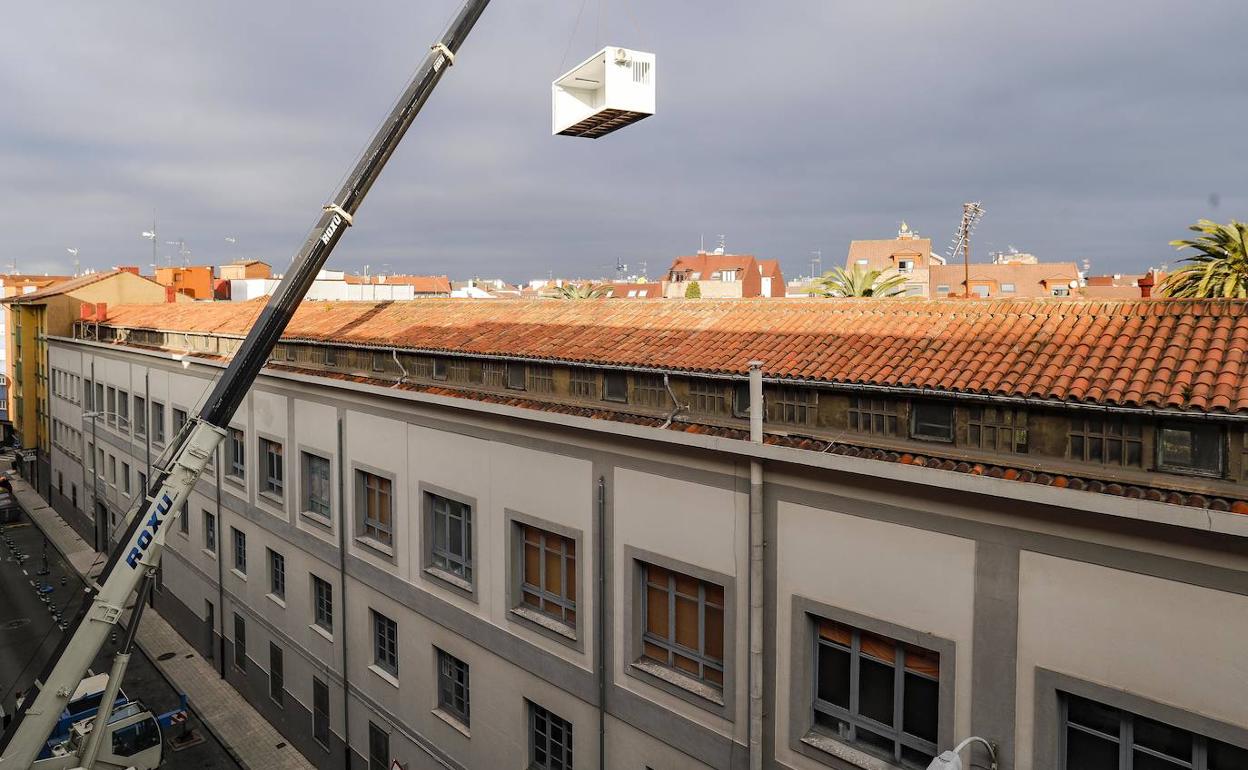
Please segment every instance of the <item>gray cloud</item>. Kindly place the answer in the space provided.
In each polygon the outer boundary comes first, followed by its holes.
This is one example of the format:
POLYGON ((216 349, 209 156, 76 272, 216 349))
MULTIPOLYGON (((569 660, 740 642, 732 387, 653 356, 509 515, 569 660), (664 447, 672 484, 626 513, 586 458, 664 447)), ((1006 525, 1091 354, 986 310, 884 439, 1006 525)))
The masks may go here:
MULTIPOLYGON (((805 271, 810 250, 822 248, 826 264, 842 261, 850 238, 887 236, 902 218, 943 246, 953 231, 963 199, 982 199, 988 211, 975 244, 977 255, 1012 244, 1048 259, 1091 259, 1096 270, 1127 271, 1174 259, 1167 243, 1199 216, 1248 218, 1248 58, 1241 40, 1248 9, 1241 0, 1008 3, 979 0, 918 2, 586 0, 584 17, 569 49, 578 0, 495 2, 374 190, 333 261, 339 266, 472 275, 603 274, 617 257, 657 272, 674 256, 726 232, 730 248, 782 259, 789 275, 805 271), (659 58, 659 114, 599 142, 549 137, 549 82, 559 71, 607 42, 656 51, 659 58)), ((369 3, 349 8, 325 2, 158 4, 121 0, 107 5, 38 3, 8 9, 0 43, 0 180, 7 201, 0 211, 0 263, 32 272, 69 269, 65 247, 77 246, 88 266, 151 262, 150 246, 137 237, 158 207, 163 238, 186 238, 197 262, 254 254, 284 266, 338 181, 455 7, 449 0, 369 3)))

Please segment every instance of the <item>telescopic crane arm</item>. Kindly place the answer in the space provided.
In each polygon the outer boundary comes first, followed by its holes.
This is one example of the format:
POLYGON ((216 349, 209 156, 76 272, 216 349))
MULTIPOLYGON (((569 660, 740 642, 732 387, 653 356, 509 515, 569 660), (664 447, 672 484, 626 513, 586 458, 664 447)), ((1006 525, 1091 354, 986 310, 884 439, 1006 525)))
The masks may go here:
MULTIPOLYGON (((88 588, 80 611, 36 683, 37 695, 26 698, 0 742, 0 770, 29 769, 42 749, 66 703, 115 626, 129 597, 158 565, 167 532, 226 432, 226 427, 264 365, 315 278, 347 228, 363 200, 436 85, 454 61, 457 52, 490 0, 466 0, 444 35, 434 44, 411 82, 333 200, 325 206, 316 225, 227 368, 215 384, 200 413, 183 428, 156 465, 145 496, 128 515, 126 528, 95 586, 88 588)), ((142 605, 136 605, 131 622, 137 624, 142 605)))

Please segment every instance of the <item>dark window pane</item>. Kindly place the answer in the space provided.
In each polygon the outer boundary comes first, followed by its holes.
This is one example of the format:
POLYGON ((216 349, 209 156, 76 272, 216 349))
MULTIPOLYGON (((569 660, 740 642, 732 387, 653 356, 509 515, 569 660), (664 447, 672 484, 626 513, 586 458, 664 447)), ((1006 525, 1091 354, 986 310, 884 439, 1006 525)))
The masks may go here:
POLYGON ((1066 770, 1119 770, 1118 742, 1094 736, 1076 729, 1067 729, 1067 742, 1066 770))
POLYGON ((892 739, 880 734, 859 727, 856 731, 857 740, 861 743, 875 749, 875 753, 883 755, 891 758, 894 754, 894 743, 892 739))
POLYGON ((1248 750, 1217 741, 1211 740, 1208 743, 1208 770, 1240 770, 1248 767, 1248 750))
POLYGON ((937 740, 939 689, 938 683, 928 678, 907 673, 905 677, 905 689, 903 703, 903 727, 905 732, 933 743, 937 740))
POLYGON ((817 694, 819 698, 847 709, 849 708, 850 683, 850 653, 821 644, 818 651, 817 694))
POLYGON ((1192 757, 1192 735, 1188 732, 1144 717, 1136 717, 1134 721, 1134 743, 1173 757, 1190 761, 1192 757))
POLYGON ((1090 437, 1088 444, 1088 460, 1096 462, 1101 462, 1103 455, 1103 440, 1100 436, 1090 437))
POLYGON ((1116 738, 1119 734, 1119 711, 1085 699, 1071 696, 1068 699, 1068 721, 1086 727, 1096 730, 1116 738))
POLYGON ((1149 754, 1143 751, 1137 749, 1134 753, 1133 762, 1132 766, 1133 770, 1178 770, 1178 768, 1187 768, 1191 766, 1187 763, 1172 759, 1168 759, 1149 754))
POLYGON ((894 668, 864 657, 860 660, 859 679, 860 713, 885 725, 893 725, 894 668))
POLYGON ((1072 459, 1081 460, 1085 459, 1085 447, 1083 435, 1073 435, 1070 437, 1071 443, 1071 455, 1072 459))

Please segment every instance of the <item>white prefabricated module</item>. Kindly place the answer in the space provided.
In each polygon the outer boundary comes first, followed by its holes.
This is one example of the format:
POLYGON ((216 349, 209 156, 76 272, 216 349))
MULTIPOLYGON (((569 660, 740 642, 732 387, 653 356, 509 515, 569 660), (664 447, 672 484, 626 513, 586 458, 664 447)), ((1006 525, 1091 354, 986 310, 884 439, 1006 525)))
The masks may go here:
POLYGON ((552 85, 552 134, 559 135, 597 138, 650 116, 655 113, 655 54, 608 46, 555 80, 552 85))

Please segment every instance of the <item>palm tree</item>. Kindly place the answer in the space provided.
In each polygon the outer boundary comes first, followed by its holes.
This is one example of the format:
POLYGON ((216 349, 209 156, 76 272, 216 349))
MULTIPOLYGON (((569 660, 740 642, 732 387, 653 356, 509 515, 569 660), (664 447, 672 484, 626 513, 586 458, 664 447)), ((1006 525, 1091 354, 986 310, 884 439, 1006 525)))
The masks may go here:
POLYGON ((865 270, 856 265, 850 271, 837 267, 826 273, 816 281, 811 291, 812 296, 835 297, 874 297, 878 298, 899 296, 904 293, 905 276, 900 274, 889 275, 880 270, 865 270))
POLYGON ((1203 235, 1193 239, 1172 241, 1171 245, 1179 249, 1190 248, 1198 252, 1182 260, 1187 263, 1166 277, 1160 288, 1164 295, 1177 298, 1248 298, 1248 223, 1232 220, 1229 224, 1223 225, 1204 218, 1188 228, 1203 235))
POLYGON ((606 297, 611 287, 589 283, 580 284, 566 283, 555 288, 555 297, 562 299, 594 299, 606 297))

